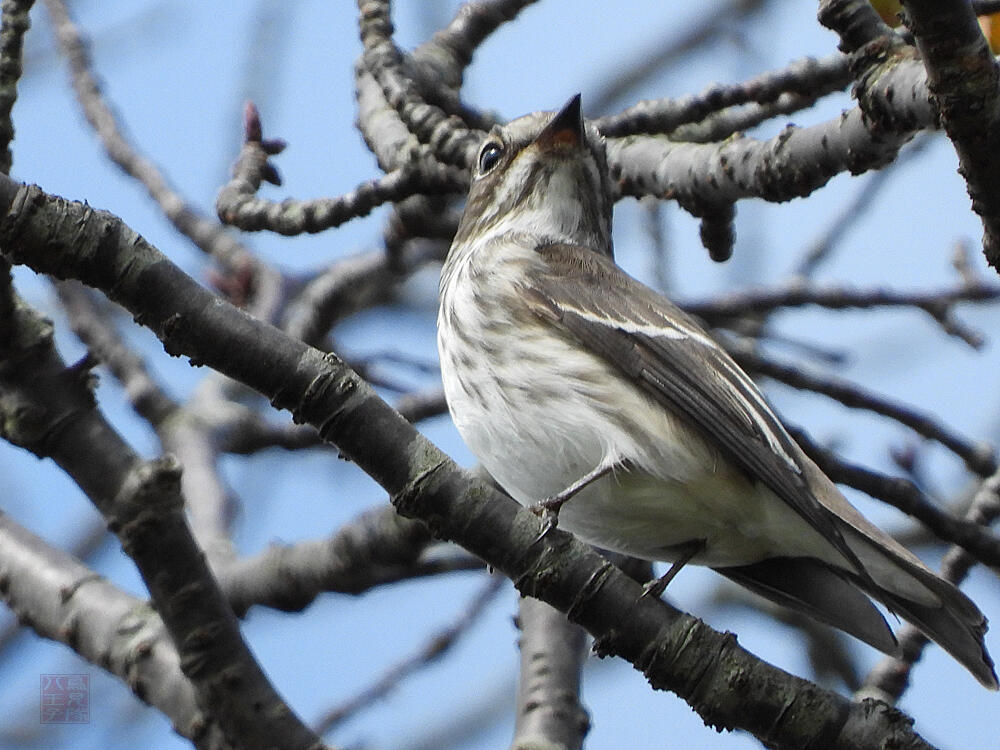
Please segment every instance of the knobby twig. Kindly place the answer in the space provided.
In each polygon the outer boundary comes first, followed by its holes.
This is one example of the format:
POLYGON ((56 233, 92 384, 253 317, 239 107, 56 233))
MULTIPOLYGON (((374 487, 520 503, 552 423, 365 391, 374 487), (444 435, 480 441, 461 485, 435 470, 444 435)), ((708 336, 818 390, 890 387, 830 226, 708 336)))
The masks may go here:
POLYGON ((254 197, 263 181, 280 184, 280 178, 270 159, 284 148, 283 141, 263 139, 259 114, 252 103, 248 103, 245 112, 245 138, 243 148, 235 166, 232 180, 219 191, 216 206, 220 221, 247 231, 269 230, 287 236, 319 232, 336 227, 350 220, 368 215, 375 208, 388 202, 396 202, 417 194, 426 195, 448 194, 464 192, 469 187, 463 171, 440 164, 423 148, 423 155, 415 154, 411 160, 383 177, 365 182, 352 191, 338 197, 303 201, 288 199, 277 202, 254 197))
POLYGON ((23 37, 30 26, 29 12, 35 0, 6 0, 2 5, 2 26, 0 26, 0 171, 9 175, 12 163, 12 155, 9 147, 14 136, 14 129, 11 114, 18 92, 17 88, 22 72, 23 37))

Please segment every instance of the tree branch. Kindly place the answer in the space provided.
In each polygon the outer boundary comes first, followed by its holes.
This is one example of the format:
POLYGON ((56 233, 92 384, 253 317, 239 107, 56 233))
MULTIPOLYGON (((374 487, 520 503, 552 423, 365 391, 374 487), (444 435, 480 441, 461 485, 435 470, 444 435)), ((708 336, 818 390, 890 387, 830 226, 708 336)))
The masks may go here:
POLYGON ((808 58, 793 62, 780 70, 767 72, 736 85, 714 84, 699 94, 678 99, 662 99, 641 101, 614 115, 597 118, 591 122, 606 136, 616 138, 638 134, 669 134, 683 126, 698 123, 726 109, 751 103, 762 104, 774 104, 785 94, 793 94, 815 100, 823 95, 844 89, 851 81, 848 58, 840 53, 819 60, 808 58))
POLYGON ((323 736, 341 723, 385 696, 412 674, 441 658, 478 619, 501 588, 504 579, 494 576, 480 591, 469 604, 464 612, 452 623, 431 636, 422 648, 388 670, 372 684, 343 704, 324 713, 315 724, 316 733, 323 736))
POLYGON ((102 144, 107 155, 124 173, 138 181, 178 232, 189 239, 195 246, 218 261, 237 282, 233 284, 232 298, 240 303, 254 297, 255 303, 266 307, 274 303, 277 276, 266 267, 222 225, 210 219, 201 210, 178 193, 158 167, 130 143, 117 115, 105 100, 99 81, 93 71, 93 65, 84 37, 72 20, 64 0, 44 0, 61 51, 69 63, 73 87, 84 115, 102 144))
POLYGON ((10 144, 14 136, 14 127, 11 118, 11 113, 18 94, 18 85, 22 72, 23 37, 30 26, 29 12, 35 0, 6 0, 2 6, 2 25, 0 25, 0 173, 9 174, 12 163, 10 144))
POLYGON ((473 480, 394 411, 335 356, 316 351, 211 295, 112 215, 0 178, 0 208, 8 207, 0 226, 0 247, 10 260, 28 265, 41 273, 75 277, 102 290, 161 338, 168 353, 183 354, 255 388, 276 407, 291 410, 297 421, 310 423, 388 491, 400 513, 425 521, 437 536, 457 542, 512 579, 522 593, 550 603, 595 636, 598 654, 622 656, 640 668, 655 688, 675 691, 716 728, 744 728, 773 746, 793 748, 809 744, 839 750, 883 742, 903 748, 929 747, 912 729, 912 720, 884 707, 855 704, 761 661, 739 647, 731 635, 722 635, 660 601, 641 596, 642 588, 595 552, 559 529, 543 536, 541 520, 489 486, 473 480), (788 710, 791 705, 809 706, 809 711, 788 710))
POLYGON ((94 402, 89 379, 90 358, 67 369, 53 347, 51 326, 14 296, 6 315, 0 316, 0 422, 3 438, 42 457, 50 457, 78 484, 104 516, 110 529, 120 537, 124 551, 135 561, 179 653, 183 671, 192 682, 199 705, 222 726, 228 740, 244 748, 284 747, 314 750, 323 746, 276 693, 243 641, 235 617, 222 596, 184 519, 179 466, 171 457, 144 462, 102 417, 94 402))
POLYGON ((468 189, 467 175, 463 171, 439 163, 432 158, 426 147, 422 147, 404 164, 380 178, 368 180, 350 192, 335 198, 324 198, 305 201, 290 199, 272 201, 254 197, 263 180, 280 184, 277 171, 269 159, 283 148, 283 142, 262 139, 259 115, 252 103, 246 106, 246 133, 243 148, 234 168, 233 177, 218 193, 216 207, 220 221, 247 231, 269 230, 287 236, 320 232, 367 215, 375 208, 388 202, 397 202, 414 195, 431 195, 461 193, 468 189))
POLYGON ((1000 71, 968 0, 904 0, 907 20, 927 71, 929 90, 940 113, 943 126, 954 146, 960 162, 959 171, 966 180, 973 210, 980 216, 984 227, 983 248, 988 262, 1000 272, 1000 71))
POLYGON ((541 601, 525 597, 520 600, 518 614, 520 665, 515 732, 510 750, 580 750, 590 725, 588 715, 580 700, 580 682, 582 665, 586 655, 586 640, 584 631, 567 620, 562 613, 541 601))

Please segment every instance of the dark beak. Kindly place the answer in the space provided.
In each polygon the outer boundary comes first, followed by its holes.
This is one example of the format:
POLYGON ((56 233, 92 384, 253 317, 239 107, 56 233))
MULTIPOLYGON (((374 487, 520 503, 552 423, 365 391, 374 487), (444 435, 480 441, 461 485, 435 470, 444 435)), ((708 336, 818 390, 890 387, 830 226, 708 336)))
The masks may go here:
POLYGON ((535 139, 535 143, 544 149, 578 147, 584 140, 584 123, 581 111, 581 94, 575 94, 561 109, 535 139))

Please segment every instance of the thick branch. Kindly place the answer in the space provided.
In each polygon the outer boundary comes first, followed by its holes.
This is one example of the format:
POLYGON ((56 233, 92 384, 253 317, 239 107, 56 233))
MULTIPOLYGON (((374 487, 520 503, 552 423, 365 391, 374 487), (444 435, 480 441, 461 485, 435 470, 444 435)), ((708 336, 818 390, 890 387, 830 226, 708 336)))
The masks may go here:
MULTIPOLYGON (((710 144, 675 142, 664 136, 629 136, 608 141, 608 157, 623 194, 632 196, 655 195, 674 198, 687 210, 697 216, 699 207, 756 197, 778 202, 808 195, 845 170, 855 174, 881 167, 893 159, 901 146, 912 137, 912 131, 876 137, 869 131, 864 114, 856 107, 835 120, 804 128, 789 126, 779 135, 765 141, 746 137, 710 144)), ((933 112, 928 106, 926 126, 932 124, 933 112)))
POLYGON ((66 368, 53 347, 51 326, 14 296, 11 310, 0 318, 0 434, 10 442, 56 462, 90 498, 122 542, 123 550, 134 560, 179 653, 183 672, 194 685, 199 706, 221 725, 231 743, 248 748, 319 748, 323 746, 281 699, 242 640, 237 621, 209 571, 203 555, 186 524, 180 487, 180 468, 171 457, 144 462, 101 415, 94 402, 89 379, 90 359, 66 368))
POLYGON ((177 651, 164 632, 162 622, 146 602, 128 595, 72 557, 50 545, 0 512, 0 574, 3 578, 2 597, 14 613, 40 636, 68 644, 84 658, 118 676, 140 699, 162 711, 181 735, 198 742, 201 748, 229 749, 217 722, 211 721, 198 707, 191 682, 183 675, 177 651))
POLYGON ((515 734, 510 750, 580 750, 590 725, 588 715, 580 700, 580 681, 582 665, 586 655, 584 630, 566 620, 563 614, 543 602, 530 598, 521 598, 517 623, 521 633, 519 641, 520 665, 515 734))
POLYGON ((676 691, 714 727, 747 729, 774 747, 798 748, 807 745, 835 749, 886 743, 901 748, 928 748, 905 716, 884 707, 855 704, 756 659, 737 645, 734 636, 718 634, 695 619, 641 594, 641 587, 588 547, 558 529, 542 536, 541 520, 486 484, 474 481, 392 409, 334 355, 316 351, 214 297, 113 216, 0 178, 0 207, 10 207, 0 225, 0 246, 10 259, 46 273, 77 278, 104 291, 160 337, 168 353, 183 354, 251 386, 302 422, 309 422, 388 491, 401 514, 424 520, 436 535, 457 542, 512 579, 521 592, 548 602, 595 635, 598 653, 620 655, 640 668, 655 688, 676 691))
POLYGON ((986 258, 991 265, 1000 270, 1000 71, 967 0, 905 0, 904 4, 923 62, 927 69, 929 89, 940 112, 942 123, 958 154, 961 173, 966 180, 973 209, 981 218, 984 229, 983 245, 986 258))

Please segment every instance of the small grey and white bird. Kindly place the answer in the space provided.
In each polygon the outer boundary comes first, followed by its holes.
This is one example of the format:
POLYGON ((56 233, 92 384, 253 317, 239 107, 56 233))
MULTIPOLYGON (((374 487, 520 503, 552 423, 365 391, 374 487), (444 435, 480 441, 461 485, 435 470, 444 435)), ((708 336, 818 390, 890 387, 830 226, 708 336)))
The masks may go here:
POLYGON ((834 626, 887 653, 897 653, 897 639, 869 596, 918 627, 993 690, 999 684, 983 642, 986 618, 964 594, 926 568, 916 557, 865 519, 790 437, 754 383, 696 322, 659 294, 624 273, 612 260, 612 193, 602 136, 583 122, 578 95, 557 113, 534 113, 492 130, 481 147, 466 208, 441 275, 438 343, 445 394, 455 424, 468 446, 502 487, 520 503, 531 506, 548 499, 550 509, 566 501, 558 517, 561 527, 600 547, 651 560, 705 565, 770 599, 834 626))

